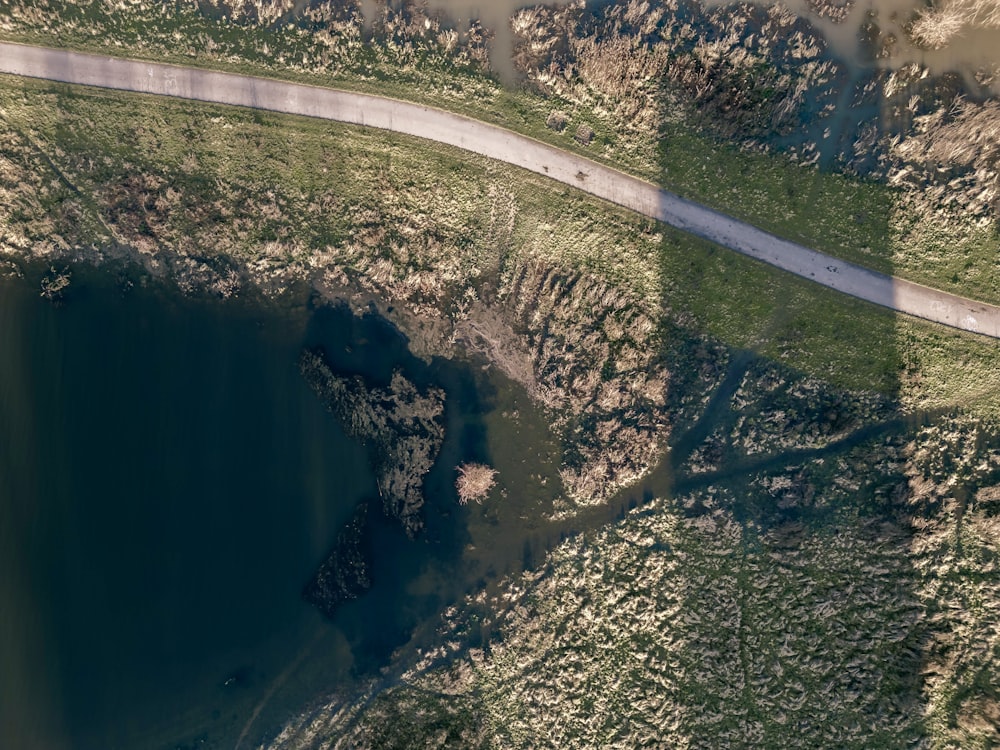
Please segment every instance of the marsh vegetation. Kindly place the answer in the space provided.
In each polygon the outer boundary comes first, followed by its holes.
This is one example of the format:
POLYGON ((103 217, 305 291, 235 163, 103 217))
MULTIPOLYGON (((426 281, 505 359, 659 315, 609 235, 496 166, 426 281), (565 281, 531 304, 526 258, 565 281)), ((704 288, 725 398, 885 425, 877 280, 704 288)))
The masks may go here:
MULTIPOLYGON (((53 266, 119 257, 190 294, 279 300, 297 284, 392 320, 421 358, 462 358, 510 378, 540 412, 554 448, 553 503, 543 520, 561 533, 523 572, 488 581, 439 615, 435 644, 415 654, 404 649, 365 695, 342 695, 291 722, 274 747, 443 743, 461 746, 528 746, 546 726, 552 746, 636 747, 670 738, 687 748, 728 744, 989 747, 998 733, 996 578, 1000 403, 997 344, 861 305, 517 170, 412 139, 269 114, 4 79, 0 91, 0 253, 13 274, 30 258, 53 266)), ((878 269, 993 301, 1000 300, 996 264, 997 102, 971 96, 957 77, 934 77, 919 65, 856 72, 839 60, 813 27, 783 8, 633 2, 528 7, 512 16, 513 64, 523 85, 507 88, 489 73, 488 29, 476 23, 463 35, 441 15, 408 2, 381 8, 368 27, 355 3, 183 5, 175 9, 53 1, 44 6, 4 2, 5 36, 94 48, 110 39, 122 53, 344 86, 409 98, 471 114, 622 167, 787 237, 878 269)), ((342 380, 312 361, 307 368, 347 425, 369 410, 372 387, 342 380)), ((364 595, 365 575, 353 581, 325 576, 333 599, 364 595)), ((416 522, 407 479, 389 511, 416 522)), ((461 507, 498 524, 507 502, 461 507)), ((377 400, 408 408, 425 401, 379 391, 377 400)), ((354 560, 360 537, 348 535, 340 547, 354 560)), ((886 49, 882 31, 871 28, 873 49, 886 49)), ((481 470, 468 500, 489 483, 481 470)), ((501 475, 496 495, 517 479, 501 475)))

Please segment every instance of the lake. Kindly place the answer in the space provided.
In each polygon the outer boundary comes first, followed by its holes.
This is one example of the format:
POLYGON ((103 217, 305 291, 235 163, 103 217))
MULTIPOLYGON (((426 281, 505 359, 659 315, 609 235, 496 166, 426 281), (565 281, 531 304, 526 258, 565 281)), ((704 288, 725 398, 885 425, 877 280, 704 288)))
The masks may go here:
POLYGON ((466 594, 530 563, 562 532, 543 521, 552 504, 559 447, 523 392, 479 365, 414 359, 399 334, 381 319, 310 303, 307 291, 280 306, 186 299, 168 290, 124 285, 111 274, 76 269, 65 303, 53 304, 38 295, 40 272, 0 285, 0 588, 0 747, 81 748, 253 747, 318 696, 350 692, 388 662, 391 653, 432 641, 440 611, 466 594), (301 591, 359 501, 378 496, 364 448, 348 438, 298 374, 297 359, 305 346, 322 346, 334 368, 386 382, 397 366, 417 383, 441 385, 448 394, 446 442, 427 482, 426 531, 412 543, 398 526, 375 513, 373 589, 344 607, 331 623, 301 600, 301 591), (454 499, 455 466, 466 460, 486 460, 501 469, 496 501, 463 508, 454 499))

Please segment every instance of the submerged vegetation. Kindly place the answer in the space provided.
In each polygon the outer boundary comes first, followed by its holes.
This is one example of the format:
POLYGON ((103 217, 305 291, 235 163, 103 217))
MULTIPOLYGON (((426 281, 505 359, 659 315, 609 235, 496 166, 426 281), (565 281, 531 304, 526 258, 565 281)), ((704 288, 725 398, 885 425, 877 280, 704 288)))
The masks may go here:
MULTIPOLYGON (((51 266, 125 258, 144 276, 164 277, 186 293, 277 298, 301 284, 362 310, 373 305, 404 332, 417 355, 472 358, 519 384, 544 412, 559 446, 558 497, 548 521, 579 517, 625 497, 639 506, 613 522, 562 540, 529 570, 475 592, 442 615, 437 646, 415 657, 404 653, 367 697, 343 696, 291 722, 273 746, 530 746, 572 747, 775 745, 990 747, 1000 731, 997 553, 1000 542, 1000 357, 996 342, 893 316, 509 167, 414 139, 274 114, 69 87, 0 77, 0 257, 12 273, 31 260, 51 266)), ((368 29, 355 2, 160 4, 0 0, 0 33, 9 38, 71 46, 281 76, 411 98, 467 113, 612 163, 785 236, 872 267, 996 302, 997 103, 964 99, 949 81, 928 81, 916 67, 851 79, 809 25, 780 8, 630 1, 527 8, 511 19, 520 87, 503 87, 487 70, 489 32, 476 24, 463 36, 442 17, 413 4, 382 6, 368 29), (851 102, 859 118, 837 119, 851 102)), ((317 356, 306 355, 305 375, 355 436, 374 440, 387 510, 416 535, 421 511, 414 492, 438 452, 393 441, 386 404, 440 439, 441 398, 395 379, 388 390, 340 377, 317 356)), ((363 510, 359 510, 306 595, 330 610, 368 589, 363 510)), ((478 463, 462 466, 457 492, 466 503, 493 491, 494 470, 478 463)))
POLYGON ((319 398, 344 427, 345 431, 367 447, 386 515, 399 521, 411 539, 423 528, 424 478, 438 457, 444 437, 444 429, 441 423, 446 394, 440 389, 432 388, 423 393, 399 371, 394 372, 388 387, 380 388, 367 383, 361 376, 347 377, 336 374, 327 363, 322 352, 308 351, 301 354, 300 367, 303 377, 319 398))
POLYGON ((388 726, 403 746, 449 732, 462 747, 630 747, 681 746, 992 747, 1000 724, 996 596, 997 517, 1000 512, 1000 434, 967 417, 923 415, 923 427, 896 420, 890 401, 837 391, 764 360, 743 357, 729 366, 737 387, 716 389, 714 413, 676 441, 674 495, 652 500, 617 522, 559 543, 538 569, 512 577, 490 592, 475 593, 443 615, 439 648, 426 652, 375 699, 305 715, 274 743, 274 748, 376 746, 388 726))

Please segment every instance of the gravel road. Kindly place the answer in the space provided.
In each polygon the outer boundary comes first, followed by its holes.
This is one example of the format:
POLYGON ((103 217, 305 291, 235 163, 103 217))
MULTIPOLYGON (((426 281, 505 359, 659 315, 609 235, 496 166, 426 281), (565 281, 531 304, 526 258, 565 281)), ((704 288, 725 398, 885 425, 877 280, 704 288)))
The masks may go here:
POLYGON ((901 312, 986 336, 1000 338, 1000 307, 970 300, 870 270, 795 244, 609 167, 502 128, 434 108, 375 96, 247 76, 0 42, 0 72, 70 83, 254 108, 379 128, 444 143, 530 170, 843 293, 901 312))

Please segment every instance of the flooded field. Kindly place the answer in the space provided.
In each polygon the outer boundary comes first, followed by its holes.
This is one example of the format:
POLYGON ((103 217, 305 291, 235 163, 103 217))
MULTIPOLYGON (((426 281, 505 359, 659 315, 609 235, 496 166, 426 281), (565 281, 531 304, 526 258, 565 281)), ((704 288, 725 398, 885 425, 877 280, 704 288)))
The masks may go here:
MULTIPOLYGON (((782 0, 786 5, 818 27, 840 58, 863 67, 871 66, 870 54, 862 44, 862 25, 874 17, 881 31, 893 36, 893 54, 875 64, 894 68, 913 62, 925 65, 935 74, 953 71, 967 72, 1000 67, 1000 4, 993 0, 954 0, 937 4, 944 12, 932 14, 923 0, 862 0, 858 2, 811 3, 807 0, 782 0), (922 16, 926 16, 923 26, 927 30, 920 46, 911 40, 907 28, 922 16), (844 8, 843 17, 836 20, 815 11, 820 4, 844 8)), ((466 28, 470 20, 477 19, 497 34, 492 63, 505 75, 514 77, 509 55, 513 42, 509 19, 519 9, 533 5, 522 0, 502 0, 495 2, 480 0, 428 0, 428 7, 442 11, 462 28, 466 28)), ((377 11, 375 0, 364 0, 362 4, 368 19, 377 11)), ((725 5, 727 0, 710 0, 707 5, 725 5)), ((557 6, 570 0, 554 0, 557 6)), ((770 4, 769 0, 759 0, 764 4, 770 4)))
POLYGON ((533 544, 547 545, 543 520, 560 488, 551 477, 560 452, 526 397, 477 366, 415 360, 398 334, 380 319, 307 303, 272 311, 239 302, 191 301, 157 289, 121 289, 114 281, 82 280, 78 271, 63 305, 39 298, 37 279, 0 281, 0 563, 7 572, 0 586, 0 745, 7 747, 93 748, 253 747, 318 696, 347 692, 386 664, 394 650, 432 637, 441 610, 476 588, 531 561, 533 544), (438 462, 427 479, 426 530, 410 542, 398 524, 382 517, 374 525, 373 588, 327 621, 301 599, 302 590, 358 502, 378 494, 364 447, 348 438, 298 374, 298 356, 304 346, 323 348, 336 369, 383 381, 398 367, 417 382, 438 384, 446 389, 448 433, 438 462), (499 487, 483 505, 459 506, 454 489, 455 465, 475 458, 499 468, 499 487))

